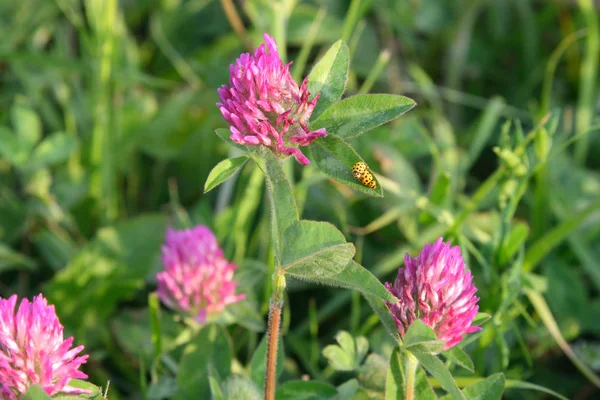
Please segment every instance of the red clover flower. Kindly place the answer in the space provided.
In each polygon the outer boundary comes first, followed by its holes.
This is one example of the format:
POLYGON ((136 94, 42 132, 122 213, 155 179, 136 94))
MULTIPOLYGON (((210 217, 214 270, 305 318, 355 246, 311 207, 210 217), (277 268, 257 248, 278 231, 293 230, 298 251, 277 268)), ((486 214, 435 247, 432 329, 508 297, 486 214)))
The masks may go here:
POLYGON ((72 348, 73 336, 63 341, 63 328, 58 319, 53 305, 48 305, 46 299, 40 294, 31 302, 26 298, 22 300, 16 313, 17 294, 7 299, 0 298, 0 399, 16 400, 26 393, 31 385, 40 385, 49 396, 59 393, 72 394, 91 394, 89 390, 69 386, 70 379, 84 379, 88 376, 79 370, 80 366, 86 362, 88 355, 76 356, 83 350, 83 346, 72 348))
POLYGON ((438 340, 446 341, 443 350, 451 348, 463 339, 463 335, 481 330, 478 326, 471 326, 472 322, 478 311, 477 303, 479 298, 474 295, 477 290, 473 283, 470 271, 466 270, 459 246, 450 247, 450 243, 444 243, 441 237, 432 245, 425 245, 419 256, 414 258, 405 255, 405 266, 399 269, 397 277, 393 285, 386 283, 386 287, 400 302, 387 304, 395 320, 399 332, 402 338, 414 320, 420 319, 435 331, 438 340))
POLYGON ((221 100, 217 105, 226 121, 230 124, 231 138, 236 143, 247 146, 265 145, 282 155, 293 155, 300 164, 306 165, 310 163, 297 146, 308 146, 315 138, 327 136, 324 128, 313 131, 308 129, 308 121, 321 94, 318 94, 309 102, 308 78, 305 78, 299 88, 289 72, 291 63, 283 64, 278 54, 278 49, 275 40, 267 34, 263 34, 266 43, 257 48, 252 56, 249 52, 242 54, 230 68, 230 87, 224 85, 217 90, 221 100))
POLYGON ((244 299, 244 294, 235 294, 237 283, 233 281, 233 276, 237 266, 225 259, 214 235, 209 228, 200 225, 194 228, 178 231, 171 229, 167 231, 165 244, 162 248, 162 259, 165 269, 157 274, 158 296, 164 304, 173 309, 192 315, 197 322, 204 323, 208 317, 218 314, 224 310, 226 306, 244 299))

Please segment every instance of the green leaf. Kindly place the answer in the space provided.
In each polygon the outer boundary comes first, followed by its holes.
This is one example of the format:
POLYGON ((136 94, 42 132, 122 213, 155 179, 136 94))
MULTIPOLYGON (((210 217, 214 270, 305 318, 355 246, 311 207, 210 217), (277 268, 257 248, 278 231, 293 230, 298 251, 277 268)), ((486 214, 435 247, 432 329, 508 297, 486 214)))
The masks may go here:
POLYGON ((226 400, 222 392, 219 384, 217 380, 213 376, 209 376, 209 385, 211 393, 211 399, 218 400, 226 400))
POLYGON ((49 400, 51 399, 42 388, 41 386, 37 385, 32 385, 27 391, 24 397, 23 396, 23 400, 49 400))
POLYGON ((429 354, 416 351, 413 351, 412 354, 417 358, 419 362, 433 377, 437 379, 442 387, 456 400, 466 400, 448 369, 436 356, 429 354))
MULTIPOLYGON (((209 321, 226 325, 233 324, 237 324, 245 328, 255 332, 263 332, 265 328, 263 318, 257 308, 257 304, 249 298, 248 299, 227 306, 223 312, 209 321)), ((238 292, 242 292, 244 291, 238 288, 238 292)))
POLYGON ((104 398, 101 388, 89 382, 77 379, 73 379, 69 381, 69 386, 71 386, 82 389, 88 390, 92 393, 88 394, 75 395, 67 394, 62 394, 60 393, 53 396, 52 395, 52 399, 57 400, 66 400, 89 399, 93 399, 100 400, 104 398))
POLYGON ((282 269, 285 273, 297 278, 313 280, 337 274, 345 268, 355 254, 354 244, 346 243, 344 235, 333 225, 327 222, 301 220, 290 226, 285 232, 283 238, 283 244, 282 269))
POLYGON ((11 109, 11 121, 20 146, 28 154, 39 141, 42 135, 42 125, 39 117, 35 111, 24 101, 17 99, 11 109))
POLYGON ((388 291, 382 283, 368 270, 356 262, 351 260, 345 268, 340 272, 334 275, 319 278, 318 282, 329 286, 346 288, 358 291, 366 295, 372 295, 389 302, 396 302, 399 300, 388 291))
POLYGON ((471 372, 474 372, 474 367, 473 362, 466 352, 456 346, 455 346, 450 349, 443 352, 442 354, 446 359, 455 363, 465 369, 471 372))
POLYGON ((510 261, 515 255, 519 250, 526 240, 529 234, 529 227, 527 224, 520 222, 516 222, 509 233, 505 238, 500 249, 499 260, 500 265, 504 265, 510 261))
POLYGON ((176 379, 170 376, 159 376, 157 381, 152 383, 149 387, 146 395, 148 400, 161 400, 172 399, 176 393, 178 389, 176 379))
POLYGON ((178 367, 177 380, 179 389, 174 399, 201 399, 210 398, 211 392, 208 377, 209 366, 213 368, 219 376, 229 376, 231 369, 231 365, 232 351, 229 336, 224 329, 215 325, 210 325, 201 329, 184 350, 178 367))
MULTIPOLYGON (((390 365, 386 381, 385 392, 385 400, 401 400, 405 399, 404 394, 404 372, 407 359, 405 353, 397 347, 394 350, 390 359, 390 365)), ((436 400, 437 398, 434 391, 429 382, 425 373, 422 368, 417 367, 415 381, 415 399, 424 400, 436 400)))
POLYGON ((345 89, 348 78, 349 64, 349 50, 347 46, 343 41, 339 40, 331 46, 327 52, 313 68, 308 76, 309 80, 308 85, 311 95, 322 93, 312 114, 311 119, 317 119, 321 113, 333 104, 340 99, 345 89))
POLYGON ((358 136, 374 128, 390 121, 405 113, 415 106, 416 102, 406 97, 397 95, 385 94, 369 94, 352 96, 334 104, 322 113, 311 125, 311 130, 322 128, 326 128, 328 134, 336 136, 345 139, 350 139, 358 136))
POLYGON ((219 378, 217 371, 210 365, 208 369, 208 376, 209 386, 211 394, 211 400, 227 400, 224 395, 220 385, 219 378))
POLYGON ((332 386, 328 384, 316 381, 292 381, 285 383, 278 388, 275 396, 276 400, 323 400, 330 399, 337 395, 337 390, 332 386))
POLYGON ((145 124, 130 134, 131 139, 136 141, 135 146, 139 146, 147 153, 160 160, 169 160, 177 157, 185 147, 189 140, 192 134, 192 130, 185 127, 185 123, 189 118, 188 114, 191 106, 198 98, 198 93, 191 89, 178 91, 163 102, 160 108, 155 116, 145 124))
POLYGON ((270 149, 264 146, 257 147, 249 147, 248 150, 265 174, 268 192, 271 203, 271 225, 273 246, 275 250, 275 257, 279 261, 279 265, 283 265, 282 256, 282 243, 285 230, 299 219, 298 212, 291 186, 283 169, 280 161, 270 149))
POLYGON ((426 341, 436 340, 436 336, 434 331, 421 320, 417 319, 410 325, 406 333, 404 340, 404 346, 411 346, 421 342, 426 341))
POLYGON ((504 391, 505 383, 505 378, 503 373, 496 373, 479 382, 468 386, 463 389, 463 393, 468 400, 500 400, 504 391))
POLYGON ((568 400, 568 398, 552 390, 542 386, 524 381, 512 380, 506 380, 506 389, 510 389, 533 390, 548 394, 562 400, 568 400))
POLYGON ((409 327, 404 338, 404 348, 411 351, 419 351, 425 353, 436 353, 440 352, 445 342, 437 340, 436 336, 433 330, 419 319, 413 322, 409 327))
POLYGON ((474 326, 481 326, 489 320, 491 319, 491 315, 486 313, 480 312, 475 316, 475 317, 472 324, 474 326))
POLYGON ((248 156, 241 156, 243 157, 232 158, 223 160, 216 165, 210 172, 205 183, 204 189, 204 193, 208 192, 228 179, 239 170, 244 166, 248 159, 248 156))
POLYGON ((312 158, 320 169, 326 174, 337 181, 346 185, 354 189, 373 196, 382 197, 383 193, 381 185, 377 182, 376 188, 372 189, 364 185, 353 176, 352 172, 352 168, 356 162, 363 161, 361 158, 350 145, 340 138, 331 135, 316 140, 310 147, 312 154, 312 158))
POLYGON ((73 152, 78 148, 78 141, 76 136, 67 133, 59 132, 60 133, 55 133, 43 140, 34 150, 26 166, 30 170, 34 170, 48 166, 54 165, 68 160, 73 152))
POLYGON ((20 143, 18 136, 9 129, 3 126, 0 126, 0 156, 1 156, 16 166, 19 167, 23 165, 27 162, 29 156, 30 148, 20 143))
POLYGON ((219 138, 220 138, 225 142, 230 145, 236 148, 245 152, 247 151, 246 147, 237 143, 230 139, 231 131, 228 129, 219 128, 221 129, 216 129, 215 132, 219 138))
POLYGON ((362 387, 369 390, 373 390, 379 392, 385 392, 386 380, 389 368, 389 361, 387 358, 376 353, 370 353, 358 371, 358 379, 360 382, 362 387))
POLYGON ((158 366, 157 358, 176 345, 175 340, 181 335, 182 329, 181 323, 175 320, 176 317, 171 313, 165 312, 163 316, 157 321, 153 321, 155 314, 147 307, 135 310, 131 308, 126 309, 114 314, 110 321, 110 328, 113 333, 113 339, 115 343, 119 348, 121 354, 125 357, 134 357, 142 364, 150 366, 158 366))
POLYGON ((361 336, 357 336, 354 341, 356 354, 355 355, 356 360, 358 364, 362 363, 363 360, 367 353, 369 348, 369 343, 368 341, 365 337, 361 336))
POLYGON ((346 352, 340 346, 332 345, 328 345, 323 349, 322 353, 325 358, 328 359, 330 365, 334 370, 341 371, 352 371, 359 366, 354 365, 354 355, 346 352))
POLYGON ((337 333, 335 338, 339 345, 329 345, 324 348, 323 355, 334 369, 340 371, 351 371, 357 369, 360 365, 368 349, 368 341, 362 336, 357 337, 355 342, 353 337, 346 331, 341 331, 337 333))
POLYGON ((27 221, 28 217, 27 208, 20 197, 13 191, 4 185, 0 185, 0 241, 7 243, 14 243, 29 229, 27 221))
MULTIPOLYGON (((266 368, 268 334, 265 334, 255 351, 250 362, 249 368, 250 370, 250 376, 259 388, 265 388, 266 368)), ((276 376, 279 377, 283 371, 284 357, 284 349, 281 334, 279 337, 276 367, 276 376)))
MULTIPOLYGON (((504 391, 505 383, 505 379, 503 373, 496 373, 484 379, 478 380, 478 381, 463 388, 463 394, 467 400, 500 400, 504 391)), ((439 400, 449 400, 453 397, 446 395, 439 400)))
POLYGON ((390 360, 390 365, 386 381, 385 396, 385 400, 400 400, 404 399, 404 365, 401 354, 397 346, 393 351, 390 360))
POLYGON ((333 398, 336 400, 344 400, 351 399, 356 392, 359 388, 359 382, 355 379, 350 379, 350 380, 342 384, 337 387, 337 395, 333 398))
POLYGON ((32 259, 20 253, 15 251, 7 245, 0 243, 0 272, 4 272, 10 270, 19 270, 32 271, 37 268, 37 263, 32 259))
POLYGON ((77 246, 71 236, 62 232, 48 229, 40 229, 33 238, 33 243, 38 251, 42 256, 45 262, 55 271, 63 269, 69 262, 76 252, 77 246))
MULTIPOLYGON (((447 172, 442 172, 438 174, 438 175, 434 183, 431 188, 429 195, 429 203, 440 208, 449 197, 451 188, 450 181, 450 174, 447 172)), ((435 216, 425 210, 420 215, 419 219, 422 224, 426 224, 435 221, 435 216)))
POLYGON ((415 399, 424 400, 438 400, 434 390, 431 385, 424 370, 419 366, 416 371, 415 390, 415 399))
POLYGON ((244 375, 232 375, 222 383, 223 400, 261 400, 264 398, 263 387, 259 388, 251 379, 244 375))
POLYGON ((369 304, 373 310, 377 315, 390 335, 397 341, 400 342, 397 328, 394 319, 389 310, 382 299, 369 294, 363 294, 369 304))
POLYGON ((98 339, 99 325, 104 325, 121 301, 132 298, 144 286, 146 278, 159 258, 160 247, 163 242, 167 224, 165 217, 157 215, 141 215, 109 227, 100 229, 94 238, 77 253, 66 267, 54 275, 53 279, 45 285, 42 291, 51 303, 62 304, 60 312, 61 322, 67 329, 91 335, 87 339, 78 335, 80 341, 98 339))

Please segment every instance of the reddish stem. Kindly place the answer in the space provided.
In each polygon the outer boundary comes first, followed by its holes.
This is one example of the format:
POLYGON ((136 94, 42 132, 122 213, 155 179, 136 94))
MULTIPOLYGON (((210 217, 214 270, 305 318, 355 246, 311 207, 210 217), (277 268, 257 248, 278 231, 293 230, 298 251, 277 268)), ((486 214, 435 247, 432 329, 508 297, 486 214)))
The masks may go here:
POLYGON ((276 376, 276 370, 277 358, 278 344, 280 324, 282 303, 281 301, 271 301, 270 306, 268 326, 267 359, 266 379, 265 388, 265 400, 274 400, 275 396, 275 390, 277 377, 276 376))

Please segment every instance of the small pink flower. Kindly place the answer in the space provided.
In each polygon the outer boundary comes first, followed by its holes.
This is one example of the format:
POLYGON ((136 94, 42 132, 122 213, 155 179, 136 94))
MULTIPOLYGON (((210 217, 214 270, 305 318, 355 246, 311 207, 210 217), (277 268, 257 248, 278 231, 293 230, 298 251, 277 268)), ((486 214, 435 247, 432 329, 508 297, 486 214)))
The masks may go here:
POLYGON ((401 337, 405 335, 407 329, 416 319, 420 319, 435 331, 438 340, 445 340, 444 351, 458 344, 463 339, 463 335, 481 330, 478 326, 471 326, 472 322, 478 311, 477 303, 479 298, 474 295, 477 290, 472 281, 472 274, 466 269, 459 246, 450 247, 450 243, 444 243, 441 237, 432 245, 425 245, 419 256, 414 258, 405 255, 405 267, 399 269, 397 277, 393 285, 386 283, 386 287, 400 302, 387 304, 394 318, 401 337))
POLYGON ((68 385, 71 379, 84 379, 88 376, 79 370, 80 366, 86 362, 88 355, 76 357, 83 349, 83 345, 71 349, 73 342, 73 336, 63 341, 63 328, 56 315, 54 306, 48 305, 46 299, 40 294, 31 302, 26 298, 22 300, 16 313, 17 294, 7 299, 0 298, 0 398, 10 400, 16 400, 25 393, 31 385, 40 385, 49 396, 59 393, 72 394, 90 394, 90 391, 73 387, 68 385))
POLYGON ((162 259, 165 270, 157 274, 158 296, 164 304, 171 308, 194 316, 195 320, 200 323, 205 323, 208 317, 222 312, 226 306, 244 299, 244 294, 235 294, 237 283, 232 279, 237 266, 225 259, 213 233, 206 226, 197 227, 180 231, 169 229, 166 236, 166 242, 162 249, 162 259))
POLYGON ((273 38, 264 33, 266 43, 257 48, 253 55, 244 52, 230 67, 230 87, 223 85, 218 91, 221 101, 217 105, 226 121, 230 124, 231 139, 239 144, 249 146, 265 145, 284 155, 293 155, 299 163, 306 165, 310 163, 297 146, 307 146, 316 138, 326 136, 325 128, 312 131, 308 127, 308 121, 321 94, 318 94, 309 102, 308 79, 306 77, 299 87, 292 77, 289 71, 291 63, 283 64, 278 54, 277 44, 273 38))

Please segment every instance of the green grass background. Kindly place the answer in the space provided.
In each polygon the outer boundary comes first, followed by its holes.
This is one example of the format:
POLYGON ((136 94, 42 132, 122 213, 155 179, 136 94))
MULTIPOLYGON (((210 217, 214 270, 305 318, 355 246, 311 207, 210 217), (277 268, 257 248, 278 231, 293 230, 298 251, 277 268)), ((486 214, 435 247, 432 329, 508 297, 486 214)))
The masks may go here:
MULTIPOLYGON (((372 0, 272 1, 150 0, 0 0, 0 296, 44 294, 54 303, 66 330, 91 356, 85 369, 93 383, 104 387, 110 379, 110 399, 144 398, 153 377, 148 374, 155 354, 148 313, 148 294, 155 289, 154 275, 160 268, 160 247, 166 227, 204 223, 215 230, 228 257, 239 263, 252 258, 255 272, 240 275, 263 316, 268 307, 269 247, 268 212, 261 175, 249 163, 238 177, 205 195, 202 187, 211 168, 224 157, 239 156, 213 133, 226 125, 216 106, 218 87, 228 82, 229 64, 249 46, 257 46, 268 31, 279 41, 282 57, 295 62, 291 70, 299 80, 331 44, 342 37, 352 52, 347 94, 389 92, 413 97, 419 106, 401 118, 351 142, 379 176, 386 198, 372 199, 330 181, 315 168, 286 163, 305 218, 327 220, 338 226, 357 247, 358 260, 383 280, 391 281, 407 250, 412 255, 442 234, 461 246, 479 285, 480 309, 494 316, 481 334, 473 335, 466 349, 474 359, 478 376, 504 371, 507 378, 541 384, 575 400, 600 397, 593 371, 600 369, 600 222, 599 59, 600 54, 599 9, 591 0, 372 0), (571 356, 579 368, 565 355, 569 343, 574 350, 571 356)), ((346 378, 330 368, 320 352, 341 329, 369 337, 372 351, 388 355, 392 345, 367 304, 356 293, 291 281, 283 326, 286 357, 283 381, 307 374, 312 378, 339 384, 346 378)), ((245 365, 258 343, 262 333, 230 325, 236 358, 245 365)), ((179 329, 163 310, 163 342, 173 340, 179 329)), ((506 399, 544 399, 540 392, 507 390, 506 399)))

